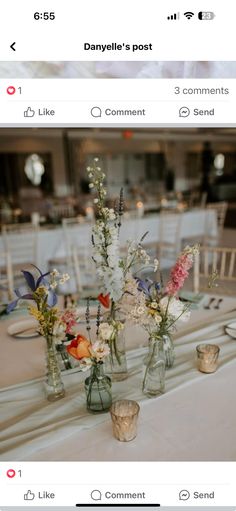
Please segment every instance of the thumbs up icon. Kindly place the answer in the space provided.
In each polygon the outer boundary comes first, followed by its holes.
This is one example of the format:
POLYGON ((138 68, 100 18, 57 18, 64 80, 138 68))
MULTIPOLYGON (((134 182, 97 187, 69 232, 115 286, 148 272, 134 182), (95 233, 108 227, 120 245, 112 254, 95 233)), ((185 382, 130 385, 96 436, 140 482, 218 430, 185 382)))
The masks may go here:
POLYGON ((28 490, 26 494, 24 494, 24 500, 30 501, 28 500, 34 500, 35 496, 36 495, 32 492, 30 491, 32 490, 28 490))
POLYGON ((27 118, 34 117, 35 113, 36 112, 32 109, 30 108, 32 107, 28 107, 26 111, 24 111, 24 117, 29 117, 27 118))

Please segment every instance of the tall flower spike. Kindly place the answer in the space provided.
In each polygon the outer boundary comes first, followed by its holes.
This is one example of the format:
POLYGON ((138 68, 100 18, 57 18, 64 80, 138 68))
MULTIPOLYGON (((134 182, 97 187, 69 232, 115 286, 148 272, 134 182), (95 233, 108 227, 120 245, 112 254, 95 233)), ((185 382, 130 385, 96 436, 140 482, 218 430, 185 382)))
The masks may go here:
POLYGON ((121 217, 123 216, 124 208, 124 195, 123 188, 120 189, 119 206, 118 211, 119 219, 118 226, 120 230, 121 224, 121 217))
POLYGON ((85 314, 86 324, 86 328, 88 332, 89 333, 91 329, 90 322, 90 298, 88 298, 87 301, 86 311, 85 314))
POLYGON ((99 332, 99 328, 101 320, 101 305, 99 302, 97 310, 96 325, 97 327, 96 334, 98 337, 99 332))

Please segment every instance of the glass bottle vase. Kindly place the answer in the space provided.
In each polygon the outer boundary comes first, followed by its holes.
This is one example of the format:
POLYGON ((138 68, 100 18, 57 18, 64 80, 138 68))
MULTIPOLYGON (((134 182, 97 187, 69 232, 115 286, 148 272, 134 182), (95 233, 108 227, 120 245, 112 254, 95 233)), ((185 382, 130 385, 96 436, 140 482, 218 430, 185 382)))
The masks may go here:
POLYGON ((109 345, 110 349, 110 355, 106 359, 105 366, 106 364, 106 373, 110 375, 113 381, 121 381, 125 380, 128 376, 127 364, 125 342, 125 325, 123 325, 123 329, 119 330, 116 335, 114 339, 110 341, 109 345))
POLYGON ((54 341, 53 336, 49 335, 46 339, 46 364, 47 368, 46 383, 45 383, 47 398, 50 402, 56 401, 64 397, 65 393, 64 385, 61 378, 61 374, 58 360, 56 346, 54 341))
POLYGON ((109 377, 104 374, 104 363, 97 363, 92 366, 90 372, 90 376, 86 378, 85 383, 85 389, 87 400, 87 409, 93 412, 104 412, 109 410, 111 406, 112 402, 111 381, 109 377))
POLYGON ((164 348, 164 352, 165 358, 166 369, 173 367, 175 359, 175 354, 172 336, 168 333, 162 335, 163 344, 164 348))
POLYGON ((121 381, 125 380, 128 376, 126 350, 125 336, 126 332, 125 323, 125 318, 123 314, 118 311, 113 311, 111 316, 110 312, 106 317, 104 314, 104 319, 109 325, 115 322, 119 322, 121 324, 121 328, 118 328, 114 337, 109 341, 110 355, 106 358, 105 363, 105 369, 106 373, 111 377, 112 381, 121 381))
POLYGON ((165 392, 165 361, 164 348, 162 339, 158 338, 149 338, 149 350, 148 355, 145 360, 145 369, 142 389, 144 394, 150 397, 155 397, 165 392))
POLYGON ((62 342, 56 344, 57 356, 59 364, 59 367, 61 371, 70 370, 68 369, 73 369, 74 365, 74 360, 70 357, 68 352, 67 351, 66 346, 64 342, 62 342))

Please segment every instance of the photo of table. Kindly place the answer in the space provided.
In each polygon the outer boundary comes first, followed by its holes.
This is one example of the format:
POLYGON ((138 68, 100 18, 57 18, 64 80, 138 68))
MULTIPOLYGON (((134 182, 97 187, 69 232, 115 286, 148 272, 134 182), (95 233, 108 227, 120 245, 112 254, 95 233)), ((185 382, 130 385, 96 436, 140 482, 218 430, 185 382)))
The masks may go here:
MULTIPOLYGON (((40 338, 29 340, 12 339, 7 333, 7 327, 19 318, 16 313, 0 322, 0 341, 3 357, 0 378, 0 413, 1 417, 0 438, 0 460, 38 461, 236 461, 236 422, 235 399, 236 341, 224 333, 224 325, 236 318, 236 298, 224 298, 220 310, 213 309, 207 310, 201 305, 198 310, 193 310, 191 321, 178 329, 175 338, 176 361, 173 368, 166 372, 166 392, 161 396, 151 399, 144 396, 141 391, 142 371, 146 340, 143 331, 138 327, 127 326, 126 338, 127 342, 129 376, 127 380, 113 384, 113 399, 134 399, 139 402, 141 408, 137 436, 133 442, 118 442, 113 438, 109 413, 95 415, 87 412, 83 384, 86 375, 82 372, 63 373, 63 378, 66 389, 66 397, 59 402, 49 403, 45 398, 43 386, 44 363, 44 340, 40 338), (214 374, 203 374, 196 369, 196 345, 205 341, 218 344, 220 348, 220 366, 214 374)), ((208 303, 209 297, 205 296, 204 303, 208 303)))

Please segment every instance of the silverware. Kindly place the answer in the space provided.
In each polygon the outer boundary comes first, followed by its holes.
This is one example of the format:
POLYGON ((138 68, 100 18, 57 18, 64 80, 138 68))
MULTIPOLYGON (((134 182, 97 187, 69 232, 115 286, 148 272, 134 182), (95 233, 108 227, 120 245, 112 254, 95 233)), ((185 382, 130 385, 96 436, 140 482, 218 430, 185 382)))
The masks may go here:
POLYGON ((208 304, 204 306, 204 310, 205 309, 209 310, 211 307, 211 306, 215 300, 215 298, 213 297, 211 298, 210 299, 208 304))
POLYGON ((215 304, 214 309, 220 309, 220 306, 223 301, 223 298, 219 298, 221 299, 218 299, 218 301, 216 305, 215 304))

